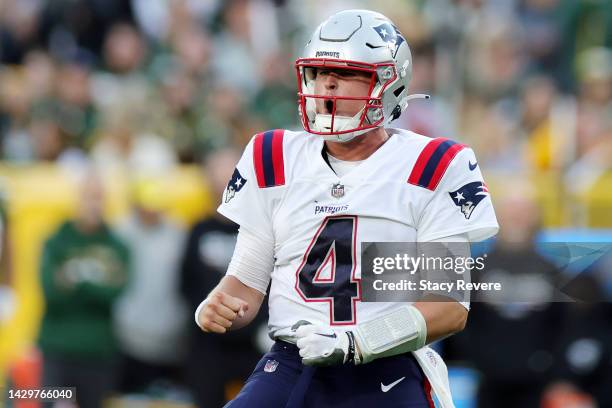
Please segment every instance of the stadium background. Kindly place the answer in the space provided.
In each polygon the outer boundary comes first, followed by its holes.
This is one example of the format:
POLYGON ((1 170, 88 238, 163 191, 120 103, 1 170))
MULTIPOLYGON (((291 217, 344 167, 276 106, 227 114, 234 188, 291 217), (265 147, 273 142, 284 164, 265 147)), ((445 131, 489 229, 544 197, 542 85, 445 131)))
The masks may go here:
MULTIPOLYGON (((14 316, 0 328, 0 379, 5 378, 13 364, 31 353, 44 309, 38 274, 41 245, 62 220, 73 215, 77 206, 79 173, 92 162, 101 172, 108 195, 105 212, 112 223, 129 212, 131 184, 143 178, 156 184, 172 218, 186 228, 213 210, 219 197, 211 196, 200 163, 211 151, 226 146, 242 147, 254 132, 272 128, 298 128, 293 63, 311 30, 326 16, 345 8, 371 8, 390 16, 412 45, 414 68, 412 91, 432 94, 432 101, 415 101, 396 124, 430 136, 446 136, 468 144, 475 150, 495 201, 512 194, 512 182, 533 182, 543 214, 543 229, 574 239, 609 241, 612 218, 612 2, 605 0, 398 0, 376 1, 219 0, 1 0, 0 7, 0 176, 9 221, 12 249, 11 282, 19 300, 14 316)), ((603 286, 612 286, 612 274, 603 286)))

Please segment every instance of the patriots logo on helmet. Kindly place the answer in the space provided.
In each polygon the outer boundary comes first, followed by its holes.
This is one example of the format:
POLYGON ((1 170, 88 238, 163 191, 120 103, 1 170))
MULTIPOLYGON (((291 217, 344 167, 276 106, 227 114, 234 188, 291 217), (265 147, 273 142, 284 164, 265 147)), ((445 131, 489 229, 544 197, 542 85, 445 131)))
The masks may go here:
POLYGON ((466 219, 469 219, 474 209, 485 197, 489 195, 488 189, 485 183, 481 181, 473 182, 467 184, 455 191, 448 193, 453 201, 460 209, 466 219))
POLYGON ((232 176, 226 187, 224 195, 224 200, 227 204, 235 195, 238 192, 243 188, 247 181, 240 173, 237 168, 234 171, 232 176))
POLYGON ((380 25, 373 28, 378 34, 384 42, 385 41, 390 46, 394 46, 393 57, 394 59, 400 46, 405 40, 399 30, 394 26, 388 23, 384 23, 380 25))

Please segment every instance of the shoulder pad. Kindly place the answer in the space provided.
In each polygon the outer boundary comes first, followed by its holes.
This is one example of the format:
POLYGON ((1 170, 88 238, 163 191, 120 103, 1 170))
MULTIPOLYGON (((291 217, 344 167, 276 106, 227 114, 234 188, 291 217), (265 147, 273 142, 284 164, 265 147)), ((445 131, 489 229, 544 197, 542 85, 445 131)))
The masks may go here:
POLYGON ((435 190, 446 170, 458 152, 467 146, 455 142, 446 138, 436 138, 428 142, 419 155, 414 165, 407 182, 431 190, 435 190))
POLYGON ((258 186, 263 188, 285 185, 285 175, 283 151, 283 138, 285 130, 280 129, 275 130, 271 130, 257 134, 254 138, 253 151, 253 160, 258 186))

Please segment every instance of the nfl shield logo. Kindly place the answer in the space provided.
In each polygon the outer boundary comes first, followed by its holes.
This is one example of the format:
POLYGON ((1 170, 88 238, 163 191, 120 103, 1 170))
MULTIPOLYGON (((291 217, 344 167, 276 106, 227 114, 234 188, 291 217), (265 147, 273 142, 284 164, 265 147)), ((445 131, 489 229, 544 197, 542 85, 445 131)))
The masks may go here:
POLYGON ((270 373, 275 371, 278 366, 279 362, 275 360, 267 360, 266 365, 265 363, 264 371, 270 373))
POLYGON ((344 196, 345 190, 344 192, 344 187, 343 185, 338 183, 333 185, 331 191, 331 195, 335 198, 340 198, 344 196))

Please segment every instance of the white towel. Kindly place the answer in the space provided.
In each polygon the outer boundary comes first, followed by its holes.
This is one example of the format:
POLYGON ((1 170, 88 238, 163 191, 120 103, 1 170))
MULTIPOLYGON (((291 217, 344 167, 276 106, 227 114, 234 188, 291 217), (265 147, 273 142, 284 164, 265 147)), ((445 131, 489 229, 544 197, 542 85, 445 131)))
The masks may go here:
POLYGON ((412 352, 421 367, 431 386, 433 392, 438 400, 440 408, 455 408, 451 394, 447 366, 439 354, 431 348, 427 346, 412 352))

